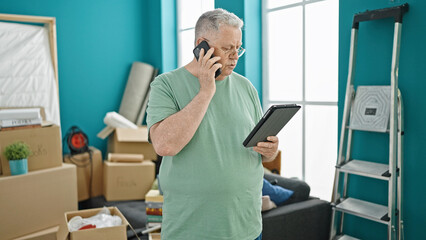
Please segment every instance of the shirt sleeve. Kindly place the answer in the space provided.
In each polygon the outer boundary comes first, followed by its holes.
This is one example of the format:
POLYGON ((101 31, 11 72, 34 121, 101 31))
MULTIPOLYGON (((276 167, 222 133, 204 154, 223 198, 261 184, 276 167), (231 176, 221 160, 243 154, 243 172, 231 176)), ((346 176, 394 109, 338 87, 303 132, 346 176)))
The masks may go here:
MULTIPOLYGON (((256 89, 253 85, 251 85, 250 90, 250 96, 252 100, 254 107, 255 111, 254 112, 255 122, 257 123, 263 116, 263 112, 259 97, 258 93, 256 89)), ((262 160, 262 155, 260 154, 258 154, 258 158, 261 163, 262 160)))
POLYGON ((147 110, 147 118, 148 136, 149 142, 151 142, 150 137, 150 128, 156 123, 161 121, 179 111, 179 109, 172 91, 171 87, 167 84, 166 77, 160 75, 151 83, 150 88, 150 93, 147 110))
POLYGON ((258 93, 256 89, 252 84, 250 88, 250 93, 255 109, 255 117, 258 122, 262 117, 263 115, 263 112, 259 97, 258 93))

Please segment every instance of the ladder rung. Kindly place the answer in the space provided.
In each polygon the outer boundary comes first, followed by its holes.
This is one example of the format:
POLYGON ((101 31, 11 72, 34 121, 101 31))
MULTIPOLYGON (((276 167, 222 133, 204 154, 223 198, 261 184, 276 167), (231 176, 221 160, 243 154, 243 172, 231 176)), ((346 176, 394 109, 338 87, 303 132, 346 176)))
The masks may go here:
POLYGON ((346 126, 346 129, 354 130, 359 131, 371 132, 384 133, 388 133, 390 132, 388 128, 386 131, 379 130, 367 129, 365 129, 357 128, 349 126, 346 126))
POLYGON ((351 160, 339 167, 340 171, 363 176, 368 177, 384 180, 389 180, 389 176, 387 173, 389 169, 389 165, 385 164, 371 162, 359 160, 351 160))
POLYGON ((347 198, 335 207, 335 209, 342 212, 347 213, 360 217, 381 223, 386 224, 390 221, 383 220, 383 216, 387 216, 388 210, 387 206, 385 206, 357 199, 351 198, 347 198))
POLYGON ((340 235, 335 239, 340 240, 360 240, 360 239, 352 237, 348 235, 340 235))

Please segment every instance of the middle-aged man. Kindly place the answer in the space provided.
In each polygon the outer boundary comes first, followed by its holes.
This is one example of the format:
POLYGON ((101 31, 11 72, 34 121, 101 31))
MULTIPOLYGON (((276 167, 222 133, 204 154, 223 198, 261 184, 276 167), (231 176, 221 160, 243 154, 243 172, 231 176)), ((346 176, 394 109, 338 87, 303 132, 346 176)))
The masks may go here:
POLYGON ((247 79, 233 71, 240 57, 244 52, 242 46, 242 30, 243 22, 237 16, 222 9, 216 9, 205 13, 198 19, 195 29, 195 46, 206 40, 211 48, 206 52, 201 50, 198 62, 195 58, 185 66, 159 76, 152 82, 147 119, 150 139, 156 152, 163 157, 159 177, 164 196, 162 231, 161 240, 252 240, 261 238, 262 225, 261 212, 261 195, 263 172, 262 161, 270 161, 276 157, 278 146, 278 138, 274 136, 267 137, 269 142, 261 142, 254 148, 244 148, 242 143, 246 137, 262 116, 261 106, 256 89, 247 79), (220 68, 222 72, 215 80, 215 71, 220 68))

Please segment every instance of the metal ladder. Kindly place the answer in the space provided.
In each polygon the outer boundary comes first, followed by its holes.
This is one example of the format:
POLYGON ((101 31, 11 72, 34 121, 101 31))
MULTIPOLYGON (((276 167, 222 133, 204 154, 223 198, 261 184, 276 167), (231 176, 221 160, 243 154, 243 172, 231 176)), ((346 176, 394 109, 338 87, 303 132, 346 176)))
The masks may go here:
MULTIPOLYGON (((345 240, 358 239, 343 233, 344 214, 350 214, 384 224, 388 226, 388 240, 403 239, 402 183, 403 145, 403 134, 404 136, 402 98, 398 88, 398 74, 401 31, 403 14, 408 11, 408 3, 399 6, 360 13, 355 15, 352 26, 348 77, 342 123, 338 157, 336 166, 332 200, 332 218, 330 234, 330 240, 345 240), (393 17, 395 21, 392 59, 391 80, 391 85, 386 87, 364 87, 363 94, 370 94, 368 89, 384 93, 387 104, 387 120, 384 130, 383 125, 377 126, 368 121, 355 121, 356 117, 373 119, 377 109, 362 104, 361 97, 356 95, 360 94, 360 86, 355 90, 353 85, 356 57, 359 22, 393 17), (378 132, 385 132, 389 134, 389 158, 388 165, 364 160, 356 160, 351 158, 351 144, 354 130, 378 132), (386 206, 347 196, 349 174, 387 181, 388 185, 388 205, 386 206), (357 112, 354 106, 361 110, 357 112)), ((373 94, 372 98, 384 98, 379 94, 373 94)))

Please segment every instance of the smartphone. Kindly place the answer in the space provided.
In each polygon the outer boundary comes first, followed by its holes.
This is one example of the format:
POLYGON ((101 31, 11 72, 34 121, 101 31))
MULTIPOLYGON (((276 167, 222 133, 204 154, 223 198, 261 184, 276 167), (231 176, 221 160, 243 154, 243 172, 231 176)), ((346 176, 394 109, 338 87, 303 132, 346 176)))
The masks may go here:
MULTIPOLYGON (((206 54, 206 53, 210 48, 207 42, 206 41, 202 41, 200 44, 195 47, 193 51, 194 55, 198 62, 199 56, 201 49, 204 49, 204 54, 206 54)), ((221 73, 221 68, 219 68, 215 73, 215 78, 217 78, 221 73)), ((211 58, 215 57, 214 56, 212 53, 211 58)))

